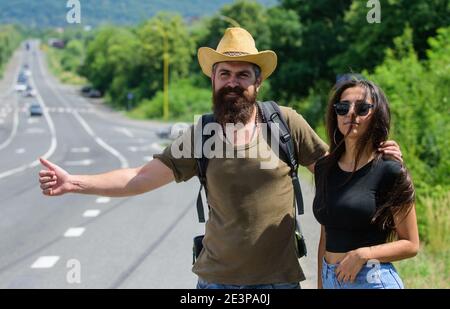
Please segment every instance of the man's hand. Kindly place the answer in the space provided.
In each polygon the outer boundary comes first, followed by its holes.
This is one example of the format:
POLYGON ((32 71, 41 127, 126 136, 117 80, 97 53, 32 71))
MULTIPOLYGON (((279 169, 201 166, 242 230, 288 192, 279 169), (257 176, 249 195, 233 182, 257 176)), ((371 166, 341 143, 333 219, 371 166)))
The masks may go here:
POLYGON ((380 146, 377 151, 384 153, 382 154, 388 158, 398 161, 403 164, 403 158, 402 153, 398 144, 394 141, 389 140, 380 144, 380 146))
POLYGON ((71 185, 69 181, 70 176, 65 170, 54 164, 40 157, 41 164, 48 169, 39 171, 39 181, 41 184, 42 194, 49 196, 56 196, 64 194, 71 191, 70 190, 71 185))

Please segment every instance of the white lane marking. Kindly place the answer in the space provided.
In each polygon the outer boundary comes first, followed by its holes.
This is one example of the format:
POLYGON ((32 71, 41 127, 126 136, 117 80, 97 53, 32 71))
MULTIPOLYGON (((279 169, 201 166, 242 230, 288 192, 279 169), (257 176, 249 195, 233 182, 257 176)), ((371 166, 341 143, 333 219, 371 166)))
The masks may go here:
POLYGON ((71 148, 70 152, 75 153, 86 153, 90 152, 90 148, 86 147, 82 147, 78 148, 71 148))
POLYGON ((48 268, 52 268, 58 261, 61 258, 58 256, 41 256, 43 257, 39 257, 31 266, 31 268, 38 269, 48 268))
POLYGON ((121 163, 121 168, 128 168, 129 166, 127 159, 119 152, 104 142, 101 138, 97 137, 96 136, 95 140, 98 144, 104 148, 119 159, 121 163))
POLYGON ((142 138, 138 138, 140 139, 134 140, 138 143, 143 144, 148 143, 148 140, 142 138))
POLYGON ((83 217, 97 217, 100 213, 102 211, 95 209, 91 209, 93 210, 87 210, 83 213, 83 217))
POLYGON ((68 161, 64 162, 64 165, 69 166, 88 166, 93 164, 94 162, 93 160, 87 159, 86 160, 74 161, 68 161))
POLYGON ((104 204, 110 202, 111 198, 109 197, 100 197, 96 199, 96 203, 100 204, 104 204))
POLYGON ((142 159, 147 162, 148 162, 152 160, 153 160, 153 156, 146 156, 142 159))
POLYGON ((41 134, 46 132, 46 130, 42 128, 30 128, 26 129, 24 133, 27 134, 41 134))
POLYGON ((143 151, 147 151, 155 148, 153 147, 155 146, 151 145, 147 146, 149 145, 145 146, 130 146, 129 145, 128 150, 132 152, 143 151))
POLYGON ((15 152, 18 154, 22 154, 25 153, 26 150, 23 148, 19 148, 18 150, 17 148, 15 152))
POLYGON ((115 131, 122 133, 127 136, 131 138, 134 138, 134 136, 132 132, 127 128, 123 127, 114 127, 115 131))
MULTIPOLYGON (((57 143, 56 132, 55 127, 53 121, 48 112, 45 104, 34 82, 34 77, 30 77, 30 82, 33 88, 36 89, 36 98, 39 102, 43 108, 43 114, 48 124, 51 135, 51 144, 48 150, 42 157, 45 159, 47 159, 52 156, 55 151, 57 147, 57 143)), ((23 165, 19 167, 0 173, 0 179, 5 178, 24 171, 28 168, 34 168, 40 164, 40 160, 35 160, 27 165, 23 165)), ((17 116, 18 118, 18 113, 17 116)))
POLYGON ((165 147, 160 146, 159 144, 155 142, 156 143, 152 143, 151 146, 153 149, 159 152, 165 149, 163 148, 165 147))
POLYGON ((40 121, 36 118, 28 118, 27 121, 28 124, 34 124, 39 122, 40 121))
POLYGON ((84 233, 85 229, 80 227, 78 228, 70 228, 65 232, 64 237, 79 237, 84 233))
MULTIPOLYGON (((19 124, 19 117, 18 104, 16 99, 14 99, 14 109, 13 124, 13 128, 9 137, 1 144, 0 145, 0 150, 1 150, 8 146, 14 138, 17 132, 17 131, 19 124)), ((13 81, 7 93, 0 99, 6 99, 9 95, 13 95, 14 91, 15 83, 19 75, 21 65, 18 65, 16 69, 14 75, 13 81)), ((0 174, 0 178, 1 180, 3 174, 4 173, 0 174)), ((6 173, 9 171, 5 172, 6 173)))
MULTIPOLYGON (((104 142, 101 138, 97 137, 93 131, 83 118, 82 118, 76 110, 72 113, 78 121, 91 137, 102 147, 109 152, 119 160, 121 164, 121 168, 128 168, 129 164, 125 157, 119 152, 104 142)), ((65 104, 65 100, 58 91, 57 91, 50 86, 45 78, 43 78, 43 82, 44 82, 48 85, 50 90, 65 104)), ((37 61, 40 67, 41 73, 44 74, 44 70, 42 62, 40 58, 41 57, 37 57, 37 61)))
POLYGON ((8 146, 14 138, 17 133, 18 128, 19 124, 19 116, 18 109, 15 109, 14 115, 13 118, 13 128, 9 137, 1 144, 0 145, 0 150, 1 150, 8 146))

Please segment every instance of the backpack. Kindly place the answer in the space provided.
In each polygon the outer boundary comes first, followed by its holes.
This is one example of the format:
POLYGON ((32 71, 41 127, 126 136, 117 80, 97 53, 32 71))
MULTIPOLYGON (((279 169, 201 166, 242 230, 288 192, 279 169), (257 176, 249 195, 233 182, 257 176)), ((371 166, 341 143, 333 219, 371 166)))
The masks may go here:
MULTIPOLYGON (((301 188, 297 173, 298 165, 294 149, 294 145, 290 130, 282 115, 281 111, 277 103, 273 101, 257 102, 262 115, 262 121, 268 124, 268 130, 271 135, 280 146, 280 158, 289 165, 291 169, 290 174, 294 190, 298 214, 303 216, 304 212, 304 206, 301 188), (279 125, 279 136, 273 136, 271 129, 271 124, 279 125)), ((201 155, 197 160, 197 165, 198 175, 200 182, 200 187, 197 199, 197 209, 198 219, 200 223, 204 223, 205 219, 203 203, 201 194, 203 187, 207 198, 206 173, 209 159, 203 155, 203 146, 201 155)), ((307 252, 304 236, 301 231, 300 225, 297 221, 297 216, 295 215, 296 230, 295 235, 295 242, 298 258, 306 256, 307 252)), ((202 124, 202 133, 202 145, 213 135, 203 135, 205 125, 216 121, 213 114, 207 114, 202 116, 201 122, 202 124)), ((198 257, 203 247, 202 242, 204 235, 199 235, 194 238, 193 255, 193 264, 198 257)))

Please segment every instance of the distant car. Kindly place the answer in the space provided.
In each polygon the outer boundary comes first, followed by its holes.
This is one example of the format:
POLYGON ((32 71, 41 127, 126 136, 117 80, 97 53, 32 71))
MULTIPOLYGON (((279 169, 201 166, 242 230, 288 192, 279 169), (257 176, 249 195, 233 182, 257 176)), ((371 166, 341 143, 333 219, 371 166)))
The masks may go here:
POLYGON ((26 90, 26 84, 22 83, 17 83, 15 86, 15 91, 20 92, 22 92, 26 90))
POLYGON ((156 135, 161 139, 168 139, 171 133, 171 127, 169 126, 167 127, 161 128, 156 131, 156 135))
POLYGON ((98 98, 102 97, 102 93, 98 90, 97 89, 93 89, 87 93, 86 96, 90 98, 98 98))
POLYGON ((35 97, 37 93, 36 94, 36 90, 34 89, 29 85, 28 84, 25 90, 24 89, 23 96, 26 97, 35 97))
POLYGON ((15 90, 19 92, 25 91, 27 88, 28 81, 28 77, 26 76, 24 72, 20 72, 18 78, 17 77, 17 82, 15 86, 15 90))
POLYGON ((191 126, 189 125, 191 124, 179 122, 181 123, 176 123, 172 125, 161 128, 157 130, 156 134, 159 138, 164 139, 169 139, 174 140, 176 139, 184 133, 191 126))
POLYGON ((86 94, 93 89, 93 87, 89 85, 85 85, 87 86, 83 86, 80 91, 81 91, 82 94, 86 94))
POLYGON ((31 116, 42 116, 43 112, 41 105, 38 103, 32 103, 29 108, 30 117, 31 116))
POLYGON ((100 98, 102 95, 101 91, 98 90, 89 85, 88 85, 81 88, 81 94, 86 97, 93 98, 100 98))
POLYGON ((171 125, 169 138, 175 140, 173 139, 177 139, 180 136, 187 130, 188 130, 190 126, 188 123, 184 123, 180 122, 181 123, 175 123, 172 127, 171 125))

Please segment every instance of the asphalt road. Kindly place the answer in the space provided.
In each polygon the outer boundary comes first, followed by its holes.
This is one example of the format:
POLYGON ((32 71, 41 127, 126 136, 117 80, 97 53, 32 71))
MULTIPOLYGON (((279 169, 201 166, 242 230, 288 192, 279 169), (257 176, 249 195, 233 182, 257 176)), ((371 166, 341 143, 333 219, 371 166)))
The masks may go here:
MULTIPOLYGON (((203 227, 197 220, 195 204, 198 187, 197 178, 181 184, 171 184, 156 191, 130 198, 110 198, 72 194, 50 198, 42 195, 38 183, 38 157, 43 156, 74 174, 92 174, 125 167, 139 166, 152 159, 152 155, 161 151, 160 141, 154 132, 165 124, 130 120, 118 113, 110 110, 97 101, 82 98, 75 87, 60 84, 47 70, 44 56, 35 41, 30 51, 19 50, 11 60, 0 83, 0 288, 195 288, 197 277, 191 272, 192 254, 192 238, 203 231, 203 227), (36 98, 25 98, 13 90, 19 69, 25 64, 29 64, 32 73, 31 80, 38 92, 36 98), (44 107, 44 115, 40 117, 29 117, 28 106, 36 100, 44 107)), ((309 251, 308 257, 300 259, 308 280, 302 283, 302 288, 316 288, 316 251, 320 229, 312 215, 311 206, 313 192, 308 179, 302 182, 305 199, 306 213, 301 219, 309 251)))

